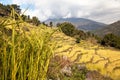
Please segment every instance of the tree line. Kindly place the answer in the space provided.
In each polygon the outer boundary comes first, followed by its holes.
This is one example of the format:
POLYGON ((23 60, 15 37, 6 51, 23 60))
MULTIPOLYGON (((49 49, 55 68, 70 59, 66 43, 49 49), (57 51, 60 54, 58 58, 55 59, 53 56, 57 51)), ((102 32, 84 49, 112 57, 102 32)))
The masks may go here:
MULTIPOLYGON (((3 5, 1 2, 0 4, 0 16, 2 17, 6 17, 10 16, 12 9, 13 8, 17 14, 19 14, 23 20, 24 21, 32 24, 37 26, 42 23, 40 21, 38 18, 39 17, 34 16, 31 18, 30 19, 30 15, 25 15, 21 13, 21 9, 19 5, 15 4, 7 5, 3 5)), ((16 18, 17 20, 17 15, 16 18)))
POLYGON ((99 39, 99 43, 104 46, 108 46, 113 47, 120 49, 120 37, 115 35, 111 33, 110 34, 106 34, 103 38, 99 39))
MULTIPOLYGON (((7 5, 3 5, 1 2, 0 5, 0 17, 6 17, 10 16, 12 9, 13 8, 17 14, 19 14, 21 16, 22 20, 29 23, 37 26, 41 24, 45 25, 46 26, 52 27, 53 25, 52 21, 51 23, 50 21, 49 24, 44 23, 46 22, 42 22, 37 18, 39 17, 33 16, 31 19, 30 15, 26 15, 21 13, 21 9, 19 5, 15 4, 7 5)), ((16 16, 16 20, 17 18, 19 16, 16 16)))

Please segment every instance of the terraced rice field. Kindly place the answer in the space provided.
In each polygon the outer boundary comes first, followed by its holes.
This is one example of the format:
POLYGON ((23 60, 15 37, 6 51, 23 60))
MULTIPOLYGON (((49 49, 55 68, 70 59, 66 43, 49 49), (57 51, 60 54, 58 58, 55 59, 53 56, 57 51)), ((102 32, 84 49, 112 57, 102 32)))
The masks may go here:
POLYGON ((111 48, 106 48, 101 46, 97 44, 97 45, 90 43, 91 42, 82 41, 78 44, 75 43, 75 39, 72 38, 64 35, 63 33, 59 33, 57 34, 58 33, 54 34, 54 36, 55 40, 59 43, 55 44, 57 45, 57 48, 55 52, 55 55, 60 55, 65 56, 71 60, 71 62, 82 64, 85 64, 86 65, 88 69, 92 70, 96 70, 103 74, 103 75, 112 77, 115 80, 120 80, 120 50, 116 50, 111 48))

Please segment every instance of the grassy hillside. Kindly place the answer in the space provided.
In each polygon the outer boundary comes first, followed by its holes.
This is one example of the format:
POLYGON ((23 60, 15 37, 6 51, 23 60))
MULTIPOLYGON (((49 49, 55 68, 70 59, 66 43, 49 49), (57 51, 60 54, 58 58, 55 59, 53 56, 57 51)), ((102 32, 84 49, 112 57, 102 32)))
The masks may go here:
POLYGON ((66 57, 72 61, 74 63, 84 64, 86 65, 88 69, 92 70, 96 70, 103 74, 103 75, 112 77, 115 80, 119 80, 120 78, 120 50, 112 49, 114 48, 103 47, 97 44, 93 44, 90 40, 86 41, 81 41, 80 44, 76 44, 75 41, 76 40, 72 38, 67 36, 62 33, 56 33, 58 34, 54 34, 54 37, 57 42, 58 49, 55 51, 55 55, 61 55, 66 57))
POLYGON ((104 36, 106 34, 110 34, 110 33, 114 34, 118 36, 120 36, 120 21, 118 21, 116 22, 111 24, 107 26, 106 27, 96 31, 94 33, 100 36, 104 36))

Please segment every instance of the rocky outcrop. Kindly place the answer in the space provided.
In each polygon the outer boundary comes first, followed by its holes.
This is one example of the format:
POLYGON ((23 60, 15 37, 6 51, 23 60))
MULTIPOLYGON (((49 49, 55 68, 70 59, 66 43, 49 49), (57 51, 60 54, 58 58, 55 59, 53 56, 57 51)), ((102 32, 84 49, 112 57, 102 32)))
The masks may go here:
POLYGON ((48 79, 57 80, 113 80, 109 77, 106 77, 101 74, 97 71, 94 71, 88 70, 85 64, 85 63, 78 64, 78 63, 71 62, 67 56, 55 56, 52 60, 52 62, 50 63, 48 75, 48 79))
POLYGON ((102 75, 97 71, 88 71, 86 75, 86 79, 84 80, 113 80, 109 77, 106 77, 102 75))

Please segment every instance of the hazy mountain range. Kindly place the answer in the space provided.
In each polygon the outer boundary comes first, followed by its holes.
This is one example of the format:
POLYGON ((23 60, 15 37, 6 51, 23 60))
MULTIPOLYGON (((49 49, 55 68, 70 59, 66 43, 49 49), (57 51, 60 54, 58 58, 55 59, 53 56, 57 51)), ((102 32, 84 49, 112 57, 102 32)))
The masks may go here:
POLYGON ((44 22, 48 24, 50 23, 48 22, 53 22, 53 24, 55 27, 57 23, 69 22, 73 24, 73 26, 74 24, 76 28, 84 31, 91 31, 101 29, 105 27, 106 25, 106 24, 98 22, 91 20, 83 18, 62 18, 58 19, 49 19, 44 22))
POLYGON ((120 36, 120 21, 118 21, 113 23, 109 25, 108 25, 105 27, 99 30, 94 31, 94 33, 98 35, 99 36, 104 36, 106 34, 112 33, 118 36, 120 36))

